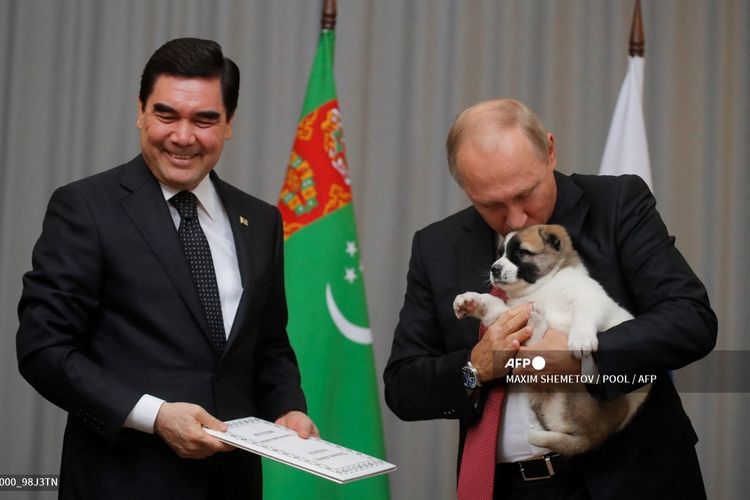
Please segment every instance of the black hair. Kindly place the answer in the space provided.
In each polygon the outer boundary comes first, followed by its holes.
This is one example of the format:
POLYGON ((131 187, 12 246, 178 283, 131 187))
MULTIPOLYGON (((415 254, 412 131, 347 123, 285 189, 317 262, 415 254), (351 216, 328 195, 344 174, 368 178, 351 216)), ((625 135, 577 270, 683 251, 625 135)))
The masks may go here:
POLYGON ((223 56, 221 46, 214 41, 195 38, 179 38, 167 42, 154 52, 144 68, 141 78, 139 97, 143 107, 153 90, 157 78, 161 75, 167 75, 187 77, 220 78, 222 97, 228 120, 232 118, 237 106, 240 81, 240 74, 238 66, 230 59, 223 56))

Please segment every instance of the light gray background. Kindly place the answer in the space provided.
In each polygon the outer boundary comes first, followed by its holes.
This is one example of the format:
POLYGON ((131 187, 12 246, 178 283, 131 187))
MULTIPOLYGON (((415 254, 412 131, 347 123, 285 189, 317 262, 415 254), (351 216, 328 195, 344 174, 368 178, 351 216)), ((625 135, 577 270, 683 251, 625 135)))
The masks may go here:
MULTIPOLYGON (((203 1, 133 0, 0 0, 0 272, 0 473, 57 473, 65 414, 38 396, 17 374, 14 342, 21 275, 30 268, 30 251, 38 235, 47 200, 55 187, 124 162, 137 154, 136 101, 140 72, 149 55, 166 40, 184 35, 217 39, 242 70, 242 86, 234 133, 218 170, 224 178, 273 203, 281 186, 318 35, 320 2, 304 0, 203 1)), ((633 0, 616 1, 339 0, 336 76, 351 169, 378 372, 382 374, 403 295, 412 232, 467 205, 466 199, 447 173, 443 139, 456 112, 477 101, 500 96, 521 99, 537 111, 556 136, 560 171, 596 173, 624 71, 633 0)), ((750 1, 643 0, 646 46, 644 105, 656 194, 661 212, 683 253, 707 286, 720 321, 719 348, 750 349, 745 328, 749 321, 748 204, 750 1)), ((738 498, 750 488, 745 455, 750 446, 746 425, 750 400, 747 394, 684 394, 683 399, 701 439, 698 449, 710 498, 738 498)), ((400 467, 391 477, 392 498, 445 499, 455 496, 456 422, 401 423, 382 405, 388 458, 400 467)), ((731 373, 705 373, 696 365, 675 375, 677 379, 737 376, 731 373)))

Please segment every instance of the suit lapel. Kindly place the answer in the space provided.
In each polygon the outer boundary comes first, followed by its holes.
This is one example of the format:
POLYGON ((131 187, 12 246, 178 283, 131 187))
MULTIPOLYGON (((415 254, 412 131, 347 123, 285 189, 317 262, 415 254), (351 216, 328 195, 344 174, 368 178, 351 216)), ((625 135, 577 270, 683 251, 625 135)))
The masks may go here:
POLYGON ((558 197, 555 209, 549 223, 559 224, 565 227, 568 231, 575 247, 582 259, 590 275, 600 281, 604 275, 608 274, 611 263, 605 258, 606 252, 600 246, 600 239, 591 234, 593 229, 585 224, 591 207, 590 203, 584 193, 575 182, 575 176, 568 176, 555 172, 558 189, 558 197))
POLYGON ((231 189, 212 171, 210 175, 218 194, 225 208, 234 239, 237 258, 243 290, 236 314, 229 334, 225 353, 229 350, 230 345, 237 336, 238 332, 246 321, 250 303, 257 280, 258 271, 254 265, 253 256, 262 250, 253 247, 257 240, 250 236, 254 234, 260 234, 260 230, 257 226, 258 222, 251 214, 244 210, 241 198, 238 191, 231 189))
POLYGON ((496 256, 495 238, 496 234, 484 221, 475 209, 471 208, 466 213, 466 217, 462 224, 463 232, 457 243, 455 257, 460 271, 459 276, 459 289, 466 291, 474 291, 489 292, 489 269, 496 256))
POLYGON ((126 170, 121 179, 121 185, 131 192, 119 202, 139 230, 168 275, 193 316, 204 332, 208 333, 208 326, 178 237, 170 213, 159 185, 140 156, 131 162, 132 168, 126 170))
MULTIPOLYGON (((490 293, 489 273, 490 267, 496 258, 496 250, 495 245, 496 233, 484 221, 474 208, 471 207, 465 211, 458 234, 458 238, 454 246, 455 254, 453 258, 457 269, 459 270, 455 289, 446 297, 447 303, 438 304, 442 311, 446 313, 450 312, 451 320, 455 319, 451 310, 451 305, 456 293, 471 291, 490 293)), ((461 336, 463 342, 467 345, 473 345, 477 340, 478 320, 463 321, 455 320, 456 334, 461 336)))
POLYGON ((588 202, 582 192, 570 177, 555 171, 554 173, 557 186, 557 198, 555 207, 549 222, 551 224, 558 224, 564 226, 567 230, 575 245, 580 239, 585 219, 590 207, 588 202))

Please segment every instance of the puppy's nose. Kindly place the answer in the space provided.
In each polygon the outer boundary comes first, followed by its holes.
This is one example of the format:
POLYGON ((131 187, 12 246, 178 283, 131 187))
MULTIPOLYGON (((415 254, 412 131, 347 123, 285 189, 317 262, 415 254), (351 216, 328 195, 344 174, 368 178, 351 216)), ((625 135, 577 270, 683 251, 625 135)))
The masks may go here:
POLYGON ((502 268, 503 267, 499 264, 493 264, 491 268, 491 273, 492 277, 497 278, 499 278, 501 274, 502 268))

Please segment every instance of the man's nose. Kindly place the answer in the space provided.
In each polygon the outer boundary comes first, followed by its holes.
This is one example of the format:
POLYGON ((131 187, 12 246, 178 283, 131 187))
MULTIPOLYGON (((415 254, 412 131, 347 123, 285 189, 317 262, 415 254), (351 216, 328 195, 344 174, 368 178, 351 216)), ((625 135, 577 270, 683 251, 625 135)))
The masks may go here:
POLYGON ((186 121, 180 121, 176 123, 171 135, 170 136, 170 141, 179 146, 191 146, 195 141, 195 137, 192 125, 186 121))
POLYGON ((510 206, 506 218, 506 224, 511 230, 515 231, 524 227, 528 220, 528 216, 522 208, 517 206, 510 206))

